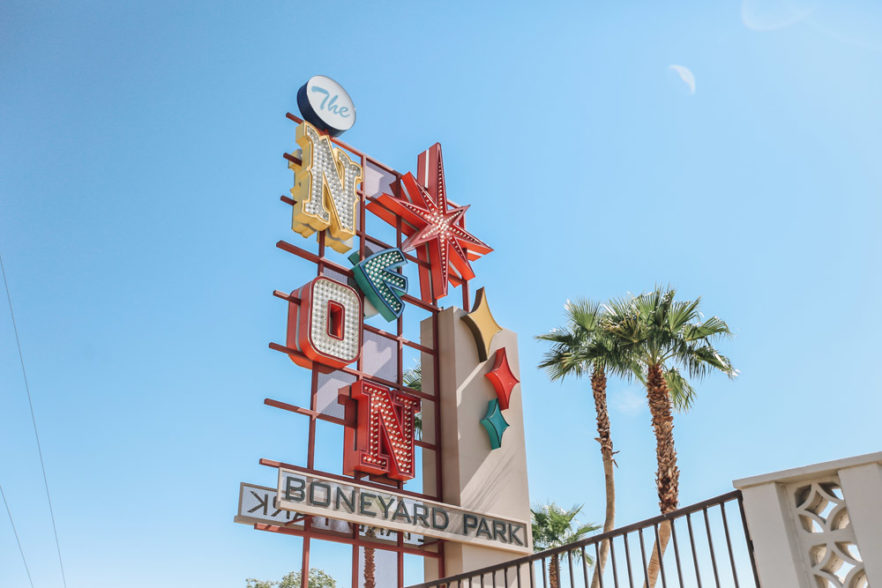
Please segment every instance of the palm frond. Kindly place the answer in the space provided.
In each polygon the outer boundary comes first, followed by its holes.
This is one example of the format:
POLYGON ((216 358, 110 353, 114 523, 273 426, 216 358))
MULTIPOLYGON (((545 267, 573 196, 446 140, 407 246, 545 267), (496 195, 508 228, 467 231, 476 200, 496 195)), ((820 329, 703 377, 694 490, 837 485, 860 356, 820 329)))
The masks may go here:
POLYGON ((532 531, 534 542, 534 550, 539 551, 560 547, 581 540, 589 533, 597 530, 599 526, 592 524, 582 524, 574 527, 574 519, 580 512, 583 506, 575 505, 569 509, 562 508, 553 502, 542 506, 531 508, 532 518, 532 531))
POLYGON ((693 405, 695 394, 695 390, 676 368, 670 368, 664 372, 664 377, 675 409, 682 412, 689 410, 693 405))
MULTIPOLYGON (((656 286, 654 290, 630 297, 612 300, 603 307, 602 328, 616 346, 644 371, 651 365, 662 365, 675 406, 686 410, 694 400, 695 391, 685 377, 700 379, 714 371, 720 371, 731 377, 738 375, 731 362, 714 347, 715 340, 732 334, 728 325, 717 316, 704 319, 699 310, 701 299, 676 301, 676 290, 667 286, 656 286)), ((631 372, 640 380, 643 375, 632 367, 631 372)))

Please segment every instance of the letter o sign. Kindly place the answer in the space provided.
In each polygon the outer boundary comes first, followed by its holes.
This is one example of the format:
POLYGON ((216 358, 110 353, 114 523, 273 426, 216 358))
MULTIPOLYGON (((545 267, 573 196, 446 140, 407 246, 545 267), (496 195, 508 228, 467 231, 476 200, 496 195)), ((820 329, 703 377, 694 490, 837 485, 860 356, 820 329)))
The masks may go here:
POLYGON ((355 289, 345 284, 320 276, 291 294, 300 298, 300 303, 293 302, 289 303, 287 338, 287 346, 300 352, 309 360, 293 355, 288 356, 299 365, 310 368, 313 361, 334 368, 342 367, 356 361, 360 354, 362 343, 362 305, 360 296, 355 289))

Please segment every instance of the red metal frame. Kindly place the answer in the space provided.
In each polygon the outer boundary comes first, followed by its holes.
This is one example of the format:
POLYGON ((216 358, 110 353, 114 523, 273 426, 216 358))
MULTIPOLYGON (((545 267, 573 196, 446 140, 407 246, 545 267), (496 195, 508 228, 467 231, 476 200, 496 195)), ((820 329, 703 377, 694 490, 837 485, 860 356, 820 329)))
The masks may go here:
MULTIPOLYGON (((317 405, 319 371, 328 371, 314 364, 311 369, 310 406, 306 408, 268 398, 264 399, 264 404, 304 416, 308 419, 307 467, 265 459, 260 460, 260 464, 274 468, 282 467, 344 480, 357 480, 362 484, 384 489, 395 488, 397 492, 417 498, 442 500, 443 489, 440 421, 441 411, 437 396, 440 386, 440 371, 438 347, 438 299, 433 296, 430 302, 413 295, 403 295, 404 302, 429 312, 432 320, 432 347, 404 338, 405 317, 398 317, 392 332, 365 323, 362 330, 395 342, 397 349, 397 370, 395 382, 365 372, 361 355, 355 365, 341 367, 337 370, 356 378, 356 382, 368 379, 373 382, 433 402, 435 426, 433 442, 414 440, 419 450, 435 452, 435 489, 424 488, 422 493, 403 490, 403 482, 387 478, 358 474, 353 477, 340 476, 315 470, 316 425, 318 420, 344 426, 350 425, 346 420, 319 412, 317 405), (421 359, 430 358, 433 363, 431 393, 409 388, 403 384, 405 346, 421 353, 421 359)), ((352 545, 352 587, 358 588, 358 549, 368 547, 397 552, 398 587, 403 587, 404 554, 410 554, 437 559, 440 577, 445 574, 443 541, 428 541, 421 547, 405 546, 403 533, 397 533, 396 545, 379 544, 360 538, 357 525, 352 525, 349 537, 312 528, 310 517, 305 517, 303 530, 275 525, 256 524, 255 529, 303 537, 301 585, 305 588, 309 573, 310 542, 313 538, 352 545)), ((366 205, 382 206, 378 197, 366 196, 364 179, 359 194, 358 252, 363 260, 367 245, 376 248, 401 247, 407 235, 400 218, 395 222, 396 244, 389 244, 366 233, 366 205)), ((276 247, 316 266, 316 276, 324 276, 327 270, 350 277, 353 271, 326 257, 325 234, 319 233, 316 253, 284 241, 278 241, 276 247)), ((401 194, 402 174, 333 137, 332 144, 350 153, 354 161, 360 161, 365 177, 369 165, 396 176, 392 186, 395 194, 401 194)), ((417 264, 421 273, 431 269, 428 259, 405 253, 407 260, 417 264)), ((301 354, 297 350, 271 342, 269 348, 295 357, 301 354)), ((273 295, 289 302, 300 303, 298 295, 275 290, 273 295)), ((463 308, 470 310, 468 280, 462 282, 463 308)), ((301 164, 295 155, 284 153, 285 160, 301 164)), ((289 112, 286 117, 298 125, 302 120, 289 112)), ((280 196, 282 202, 293 206, 294 201, 287 196, 280 196)))

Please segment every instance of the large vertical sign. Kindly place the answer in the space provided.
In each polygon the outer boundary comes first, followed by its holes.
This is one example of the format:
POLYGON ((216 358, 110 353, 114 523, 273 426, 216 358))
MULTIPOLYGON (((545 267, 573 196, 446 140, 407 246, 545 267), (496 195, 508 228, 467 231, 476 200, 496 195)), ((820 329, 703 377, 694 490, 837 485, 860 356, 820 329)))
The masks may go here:
MULTIPOLYGON (((352 544, 352 588, 376 573, 372 566, 359 570, 360 554, 368 548, 390 549, 397 559, 397 586, 403 586, 404 554, 425 557, 428 577, 444 573, 451 541, 497 558, 530 551, 528 496, 518 485, 527 471, 523 459, 511 473, 510 457, 523 454, 522 438, 509 432, 502 444, 503 409, 518 418, 517 408, 506 408, 516 379, 501 359, 485 378, 474 377, 467 411, 449 399, 456 398, 461 372, 475 373, 476 365, 452 365, 473 354, 457 352, 440 302, 450 285, 463 286, 464 306, 468 306, 468 283, 475 275, 470 264, 493 249, 466 230, 467 207, 448 200, 440 144, 420 153, 414 173, 400 173, 334 138, 352 126, 356 109, 345 90, 328 77, 316 76, 301 88, 297 99, 306 120, 287 114, 296 124, 296 151, 284 155, 294 173, 294 187, 280 200, 293 207, 292 230, 304 237, 316 236, 318 247, 305 249, 281 239, 276 246, 315 266, 315 277, 297 290, 276 290, 273 295, 288 302, 286 344, 269 344, 311 372, 308 407, 266 398, 265 404, 307 417, 306 466, 265 459, 261 463, 280 471, 278 492, 251 486, 243 492, 237 521, 254 525, 256 529, 303 537, 301 574, 309 577, 309 548, 312 538, 352 544), (320 422, 343 426, 344 445, 342 471, 324 472, 316 469, 316 448, 327 429, 320 422), (419 387, 405 387, 408 353, 417 353, 429 376, 419 387), (394 239, 384 240, 364 229, 378 219, 394 228, 394 239), (497 389, 496 411, 480 423, 479 418, 493 383, 497 389), (394 542, 381 542, 359 524, 399 532, 394 542), (421 401, 428 425, 425 438, 415 438, 421 401), (446 542, 409 543, 400 533, 417 533, 446 542), (423 478, 420 491, 404 491, 404 484, 421 471, 423 478), (408 294, 408 272, 419 276, 420 296, 408 294), (447 480, 474 480, 477 475, 483 482, 458 489, 447 480), (365 309, 379 313, 386 322, 365 323, 365 309), (430 314, 416 326, 409 305, 430 314), (352 267, 341 265, 330 250, 347 255, 352 267), (494 501, 474 500, 469 492, 490 493, 494 501), (420 326, 419 343, 406 335, 409 327, 420 326), (460 476, 460 462, 482 468, 460 476), (490 504, 503 511, 499 518, 485 512, 490 504), (481 438, 483 424, 492 440, 489 444, 481 438), (486 454, 481 460, 469 459, 478 451, 486 454), (512 479, 520 493, 511 498, 512 479), (328 516, 333 524, 319 521, 328 516)), ((502 328, 481 319, 482 304, 469 317, 477 326, 478 362, 487 361, 493 336, 502 328)), ((459 556, 455 565, 476 563, 459 556)))
POLYGON ((341 401, 346 404, 348 416, 354 412, 356 427, 347 426, 344 435, 344 474, 351 475, 360 472, 376 475, 385 475, 393 479, 405 481, 414 478, 414 449, 415 415, 420 406, 420 400, 409 394, 392 390, 362 379, 349 387, 350 396, 341 395, 341 401))

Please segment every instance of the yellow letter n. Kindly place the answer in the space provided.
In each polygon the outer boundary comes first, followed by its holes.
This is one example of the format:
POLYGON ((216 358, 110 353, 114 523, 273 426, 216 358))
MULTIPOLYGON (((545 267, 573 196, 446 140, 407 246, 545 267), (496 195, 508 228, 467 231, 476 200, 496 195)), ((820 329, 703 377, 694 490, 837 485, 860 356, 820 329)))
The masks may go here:
POLYGON ((302 150, 302 166, 289 162, 289 167, 295 171, 295 184, 291 191, 294 202, 292 229, 305 237, 327 229, 326 243, 339 252, 344 253, 352 247, 352 238, 356 235, 359 195, 356 188, 362 180, 362 170, 360 165, 352 161, 342 149, 333 147, 328 136, 321 135, 312 125, 304 122, 296 130, 296 141, 302 150))

